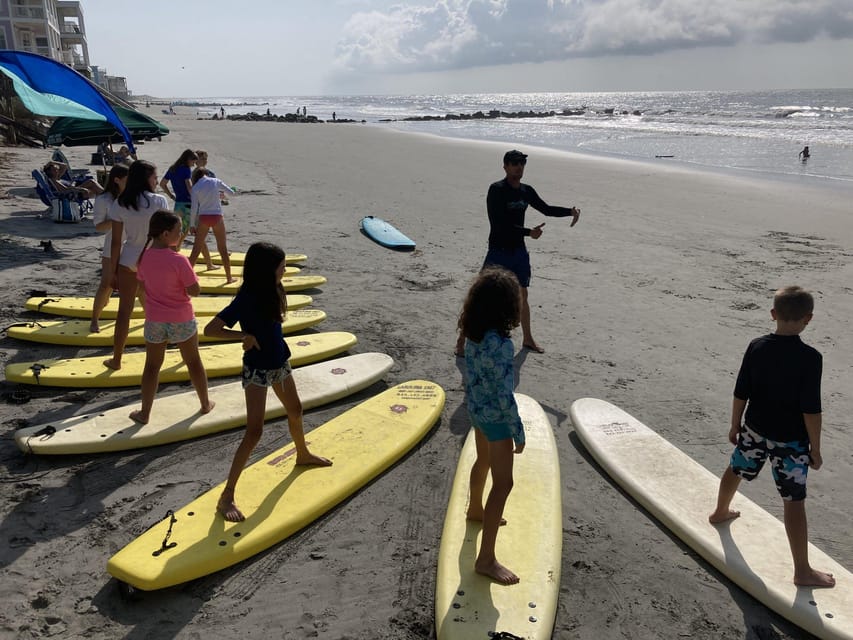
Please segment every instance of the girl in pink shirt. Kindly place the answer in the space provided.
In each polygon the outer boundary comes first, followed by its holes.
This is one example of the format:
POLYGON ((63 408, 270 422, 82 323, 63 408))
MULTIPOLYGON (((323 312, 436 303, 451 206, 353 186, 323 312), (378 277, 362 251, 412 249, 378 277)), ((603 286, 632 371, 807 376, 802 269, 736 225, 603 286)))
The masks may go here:
POLYGON ((199 294, 199 281, 187 258, 175 251, 182 234, 182 220, 171 211, 158 210, 150 217, 148 238, 137 267, 137 277, 144 287, 146 298, 144 332, 146 344, 146 356, 141 385, 142 407, 129 415, 132 419, 143 424, 148 422, 158 386, 159 374, 169 342, 177 343, 201 405, 201 413, 208 413, 215 405, 209 400, 206 374, 199 354, 197 326, 190 298, 199 294))

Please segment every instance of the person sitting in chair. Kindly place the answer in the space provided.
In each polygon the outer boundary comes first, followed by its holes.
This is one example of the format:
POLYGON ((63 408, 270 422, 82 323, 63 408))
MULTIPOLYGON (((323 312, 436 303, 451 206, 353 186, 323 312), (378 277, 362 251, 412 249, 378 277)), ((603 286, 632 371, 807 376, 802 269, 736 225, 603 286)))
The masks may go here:
POLYGON ((101 194, 104 190, 99 184, 90 178, 88 178, 77 184, 72 184, 70 181, 59 178, 68 170, 68 166, 64 163, 51 160, 43 166, 43 170, 51 185, 58 193, 75 192, 87 198, 91 198, 101 194))

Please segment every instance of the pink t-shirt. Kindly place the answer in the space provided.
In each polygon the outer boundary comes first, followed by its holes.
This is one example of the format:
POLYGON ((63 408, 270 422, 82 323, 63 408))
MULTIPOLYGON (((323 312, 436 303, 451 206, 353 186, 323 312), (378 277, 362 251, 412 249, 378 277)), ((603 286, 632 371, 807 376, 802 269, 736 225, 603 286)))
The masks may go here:
POLYGON ((188 258, 168 248, 159 249, 150 247, 143 253, 137 268, 137 279, 143 283, 145 292, 145 319, 156 322, 186 322, 194 319, 194 311, 186 288, 199 281, 188 258))

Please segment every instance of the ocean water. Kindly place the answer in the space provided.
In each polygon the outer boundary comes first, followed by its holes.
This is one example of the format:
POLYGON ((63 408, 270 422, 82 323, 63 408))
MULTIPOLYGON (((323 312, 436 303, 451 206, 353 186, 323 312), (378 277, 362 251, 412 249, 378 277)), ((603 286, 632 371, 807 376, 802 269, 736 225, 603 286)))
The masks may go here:
POLYGON ((254 112, 281 115, 306 106, 309 114, 324 120, 333 116, 365 121, 368 125, 465 139, 501 141, 520 148, 534 146, 645 161, 685 164, 696 168, 853 188, 853 89, 822 90, 559 93, 516 93, 390 96, 386 95, 269 97, 222 97, 188 100, 202 113, 211 113, 223 104, 229 114, 254 112), (532 118, 503 118, 480 120, 404 121, 408 117, 487 113, 492 110, 507 112, 557 112, 552 116, 532 118), (810 146, 811 158, 803 163, 797 157, 804 145, 810 146), (584 112, 579 115, 563 115, 563 110, 584 112))

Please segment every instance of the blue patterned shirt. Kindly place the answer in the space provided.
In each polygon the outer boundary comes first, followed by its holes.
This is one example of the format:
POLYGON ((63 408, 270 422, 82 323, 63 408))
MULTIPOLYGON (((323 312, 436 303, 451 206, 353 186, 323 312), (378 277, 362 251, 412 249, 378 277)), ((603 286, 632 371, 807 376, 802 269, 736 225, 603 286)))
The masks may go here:
POLYGON ((513 393, 513 361, 514 349, 511 339, 502 337, 494 331, 487 331, 480 344, 466 339, 465 358, 467 370, 466 387, 468 411, 475 423, 482 426, 490 424, 504 424, 510 427, 514 442, 520 444, 525 442, 523 427, 513 393))

